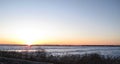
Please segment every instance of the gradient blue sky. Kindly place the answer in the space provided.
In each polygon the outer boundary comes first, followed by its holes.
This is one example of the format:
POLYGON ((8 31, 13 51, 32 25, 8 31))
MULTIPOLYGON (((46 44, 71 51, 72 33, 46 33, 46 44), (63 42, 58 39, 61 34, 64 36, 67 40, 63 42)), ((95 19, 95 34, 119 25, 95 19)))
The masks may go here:
POLYGON ((0 0, 0 40, 3 44, 3 40, 15 42, 18 42, 14 40, 22 40, 26 39, 23 37, 33 37, 33 39, 36 38, 36 40, 39 40, 39 45, 42 41, 43 43, 41 44, 74 44, 78 45, 91 44, 108 44, 120 45, 120 0, 0 0), (55 42, 53 43, 45 43, 47 42, 55 42), (30 35, 32 36, 27 36, 30 35))

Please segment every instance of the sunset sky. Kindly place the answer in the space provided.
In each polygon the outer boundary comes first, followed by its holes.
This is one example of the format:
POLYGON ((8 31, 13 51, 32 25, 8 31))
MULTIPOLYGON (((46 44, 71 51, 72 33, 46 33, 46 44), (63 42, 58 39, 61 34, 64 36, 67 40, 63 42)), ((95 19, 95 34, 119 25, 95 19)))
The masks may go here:
POLYGON ((51 44, 68 45, 120 45, 120 0, 0 0, 0 44, 24 44, 28 43, 33 44, 51 44))

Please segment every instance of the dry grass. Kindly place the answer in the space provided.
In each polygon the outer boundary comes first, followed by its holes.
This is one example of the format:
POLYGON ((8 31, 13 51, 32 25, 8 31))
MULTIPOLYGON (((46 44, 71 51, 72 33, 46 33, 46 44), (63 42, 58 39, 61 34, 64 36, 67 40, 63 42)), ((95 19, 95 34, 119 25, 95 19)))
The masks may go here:
MULTIPOLYGON (((44 51, 41 52, 41 51, 32 52, 30 55, 28 52, 20 53, 22 52, 5 51, 0 51, 0 57, 13 58, 21 59, 26 60, 33 61, 42 62, 46 62, 56 64, 120 64, 120 57, 111 57, 109 56, 105 57, 107 56, 103 56, 99 54, 94 53, 96 54, 92 54, 78 55, 71 55, 57 56, 49 55, 44 51)), ((22 64, 24 64, 23 62, 22 64)))

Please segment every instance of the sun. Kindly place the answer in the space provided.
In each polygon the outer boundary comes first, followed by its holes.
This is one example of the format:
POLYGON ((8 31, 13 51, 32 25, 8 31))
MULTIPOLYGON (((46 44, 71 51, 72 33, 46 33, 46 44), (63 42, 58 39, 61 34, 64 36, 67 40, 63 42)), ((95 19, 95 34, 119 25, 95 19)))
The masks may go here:
POLYGON ((14 33, 16 39, 17 39, 22 42, 19 42, 26 45, 31 45, 42 44, 49 40, 49 38, 50 38, 55 35, 51 34, 55 32, 50 32, 53 30, 47 29, 44 27, 40 29, 37 28, 39 27, 29 26, 22 26, 24 27, 20 26, 22 27, 16 27, 18 28, 14 29, 13 33, 14 33))
POLYGON ((26 45, 31 46, 32 44, 32 42, 26 42, 26 45))
POLYGON ((44 39, 46 36, 46 34, 44 32, 40 31, 30 28, 24 28, 20 29, 16 29, 15 33, 16 37, 24 42, 24 44, 28 45, 32 45, 35 44, 36 41, 44 39))

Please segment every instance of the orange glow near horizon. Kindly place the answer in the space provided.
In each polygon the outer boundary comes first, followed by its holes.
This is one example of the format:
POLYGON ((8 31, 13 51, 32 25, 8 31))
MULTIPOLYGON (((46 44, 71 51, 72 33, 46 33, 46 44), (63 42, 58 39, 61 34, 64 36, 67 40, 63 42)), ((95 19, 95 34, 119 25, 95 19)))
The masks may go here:
POLYGON ((82 38, 84 37, 76 37, 72 36, 70 37, 67 35, 65 35, 61 34, 63 35, 58 35, 54 32, 50 32, 49 28, 48 30, 38 30, 31 27, 27 28, 21 27, 21 28, 13 30, 12 35, 9 35, 8 33, 7 37, 3 38, 0 38, 0 44, 14 44, 29 45, 120 45, 119 40, 114 40, 113 38, 113 40, 109 38, 101 38, 99 37, 100 38, 92 37, 94 38, 86 37, 82 38))
POLYGON ((9 40, 5 39, 7 40, 3 39, 5 40, 0 40, 0 44, 16 44, 20 45, 18 44, 23 45, 29 45, 27 46, 32 45, 120 45, 119 42, 113 41, 115 42, 105 41, 97 41, 93 40, 95 41, 85 40, 87 41, 83 40, 84 41, 80 40, 82 41, 78 40, 70 40, 72 41, 68 40, 39 40, 41 41, 37 40, 39 41, 28 42, 20 40, 9 40), (118 43, 119 44, 114 44, 114 43, 118 43))

